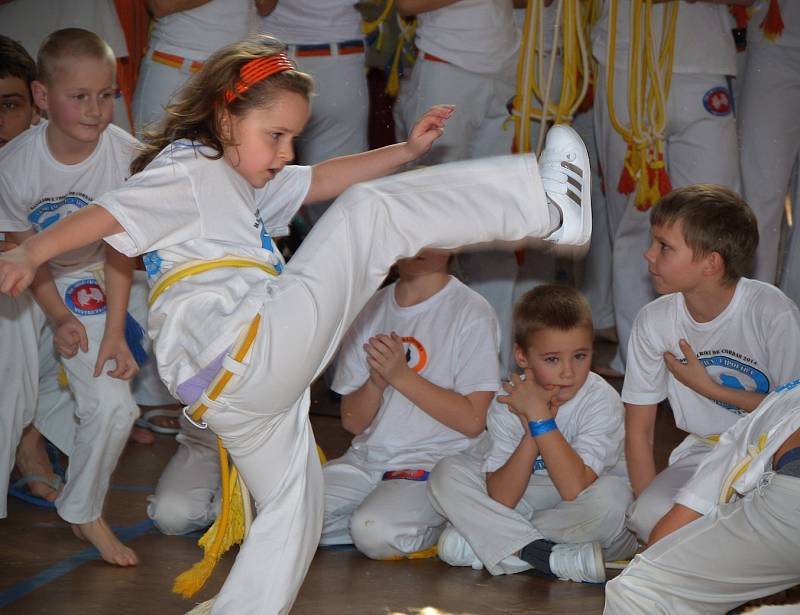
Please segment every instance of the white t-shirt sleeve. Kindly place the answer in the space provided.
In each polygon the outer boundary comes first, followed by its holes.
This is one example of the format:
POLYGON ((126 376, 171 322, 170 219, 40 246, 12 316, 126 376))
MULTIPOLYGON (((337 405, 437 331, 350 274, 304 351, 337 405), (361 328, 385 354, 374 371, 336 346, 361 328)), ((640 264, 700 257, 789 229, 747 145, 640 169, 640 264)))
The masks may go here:
POLYGON ((498 325, 495 317, 491 315, 477 319, 461 332, 454 359, 454 372, 455 378, 454 391, 462 395, 466 395, 478 391, 487 391, 494 392, 499 389, 500 371, 498 355, 499 342, 498 337, 498 325))
POLYGON ((663 350, 658 343, 655 332, 650 325, 650 313, 647 306, 639 312, 634 322, 628 344, 628 356, 624 383, 621 398, 626 403, 641 405, 657 404, 667 397, 668 372, 663 357, 663 350))
POLYGON ((770 365, 774 365, 778 376, 778 381, 772 383, 772 389, 796 379, 800 373, 800 367, 796 359, 797 353, 800 348, 800 311, 797 306, 787 299, 787 309, 766 323, 768 335, 766 347, 770 357, 770 365))
POLYGON ((498 402, 495 397, 490 407, 487 420, 487 427, 491 441, 490 449, 482 465, 482 472, 494 472, 504 466, 516 450, 525 434, 524 428, 519 418, 507 409, 506 405, 498 402))
POLYGON ((604 474, 618 463, 621 455, 624 441, 624 410, 621 402, 616 395, 606 394, 598 394, 587 400, 585 404, 581 409, 582 420, 575 436, 570 444, 573 449, 581 458, 584 464, 593 470, 598 477, 604 474))
POLYGON ((30 230, 32 226, 26 215, 26 209, 25 204, 20 201, 17 194, 13 189, 5 174, 0 174, 0 230, 7 232, 17 232, 30 230))
POLYGON ((310 188, 312 177, 312 166, 291 165, 286 167, 271 181, 262 188, 257 190, 255 194, 256 203, 261 213, 261 217, 270 235, 277 237, 288 235, 290 222, 302 205, 310 188))
POLYGON ((125 230, 123 232, 104 238, 112 247, 128 256, 135 256, 150 251, 190 241, 203 235, 202 222, 192 180, 182 164, 175 162, 147 168, 131 178, 122 187, 104 194, 95 203, 107 210, 125 230))

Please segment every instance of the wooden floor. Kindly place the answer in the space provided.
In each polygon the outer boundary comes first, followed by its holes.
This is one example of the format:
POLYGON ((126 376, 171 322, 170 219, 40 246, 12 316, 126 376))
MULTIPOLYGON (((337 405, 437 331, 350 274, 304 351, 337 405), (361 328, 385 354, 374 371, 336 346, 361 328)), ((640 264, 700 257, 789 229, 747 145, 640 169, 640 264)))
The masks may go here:
MULTIPOLYGON (((194 537, 167 537, 154 530, 146 515, 146 497, 154 488, 160 471, 176 448, 174 438, 160 435, 153 446, 129 444, 116 471, 107 503, 106 518, 122 539, 139 553, 142 564, 132 569, 117 569, 100 561, 95 551, 73 537, 69 527, 51 510, 40 509, 10 498, 8 519, 0 522, 0 613, 35 615, 97 615, 139 613, 180 614, 194 603, 170 593, 173 578, 200 558, 194 537)), ((375 615, 414 614, 425 615, 556 614, 600 614, 603 608, 603 586, 555 581, 526 574, 496 577, 466 568, 452 568, 437 560, 373 562, 352 549, 319 549, 292 612, 302 615, 375 615)), ((322 386, 316 386, 311 418, 318 441, 331 458, 344 453, 350 438, 341 428, 333 405, 322 386)), ((661 462, 680 437, 669 415, 660 411, 658 452, 661 462)), ((218 591, 233 560, 233 553, 228 553, 197 602, 208 599, 218 591)))

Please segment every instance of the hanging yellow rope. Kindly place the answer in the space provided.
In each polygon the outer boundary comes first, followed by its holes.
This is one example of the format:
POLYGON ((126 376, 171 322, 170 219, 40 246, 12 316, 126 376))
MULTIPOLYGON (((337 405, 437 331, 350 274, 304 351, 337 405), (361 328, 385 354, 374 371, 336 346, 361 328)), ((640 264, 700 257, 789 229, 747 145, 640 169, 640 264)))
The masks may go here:
POLYGON ((664 132, 666 125, 666 103, 671 81, 678 7, 678 0, 672 0, 664 5, 660 36, 660 45, 657 52, 652 27, 652 0, 631 0, 631 34, 628 71, 628 101, 629 125, 622 125, 615 111, 614 96, 618 0, 610 0, 609 35, 607 45, 607 94, 609 115, 614 128, 628 144, 622 173, 617 188, 620 193, 629 194, 635 191, 635 206, 645 212, 662 196, 672 190, 665 164, 664 132))
POLYGON ((407 20, 396 13, 396 19, 398 26, 398 36, 395 44, 395 48, 389 70, 385 92, 390 96, 394 97, 398 95, 400 84, 400 68, 401 64, 409 68, 414 65, 416 58, 416 49, 414 44, 417 21, 416 23, 416 19, 407 20))
POLYGON ((553 39, 550 49, 544 49, 544 0, 533 0, 527 4, 517 74, 517 90, 513 103, 512 117, 515 123, 515 152, 528 152, 534 150, 531 140, 532 121, 540 122, 539 139, 536 151, 540 153, 548 120, 552 118, 555 123, 569 123, 586 96, 589 86, 591 70, 587 41, 587 18, 593 13, 591 0, 582 12, 582 0, 557 0, 553 39), (562 80, 557 102, 551 102, 556 62, 560 56, 562 80), (563 33, 563 40, 559 52, 559 38, 563 33))

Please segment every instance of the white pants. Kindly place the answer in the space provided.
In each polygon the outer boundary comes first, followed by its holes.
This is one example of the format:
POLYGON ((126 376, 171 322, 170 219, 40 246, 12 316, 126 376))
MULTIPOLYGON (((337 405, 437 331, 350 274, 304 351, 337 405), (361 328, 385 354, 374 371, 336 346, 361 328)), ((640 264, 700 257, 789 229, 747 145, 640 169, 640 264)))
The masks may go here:
POLYGON ((221 496, 219 456, 215 434, 209 430, 202 430, 192 425, 182 416, 180 420, 181 431, 176 437, 179 447, 161 474, 154 494, 148 497, 147 515, 161 532, 170 535, 184 534, 207 527, 215 520, 219 513, 221 496))
POLYGON ((713 449, 714 445, 703 439, 690 434, 671 454, 668 467, 662 470, 631 505, 627 514, 627 526, 644 543, 648 542, 651 531, 662 517, 672 508, 674 497, 693 475, 698 466, 713 449))
MULTIPOLYGON (((75 313, 85 328, 89 341, 89 352, 79 352, 75 357, 58 359, 65 368, 76 403, 75 414, 77 421, 70 446, 70 460, 65 487, 55 502, 59 516, 71 523, 86 523, 100 518, 111 476, 139 411, 131 395, 129 383, 106 376, 107 367, 97 379, 93 375, 99 346, 104 333, 105 313, 82 315, 75 313)), ((5 363, 25 361, 23 367, 28 379, 26 385, 20 392, 31 396, 24 399, 16 398, 22 407, 35 408, 37 403, 39 375, 39 355, 53 352, 51 329, 42 310, 31 300, 29 315, 15 320, 14 325, 25 330, 18 333, 35 352, 26 355, 6 352, 0 353, 0 373, 5 373, 5 363)), ((72 284, 91 279, 88 275, 71 277, 61 276, 56 281, 56 286, 63 297, 72 284)), ((2 454, 5 459, 13 459, 20 433, 15 426, 15 441, 9 443, 10 448, 2 454)), ((12 423, 18 426, 25 423, 24 417, 22 421, 13 419, 12 423)), ((0 414, 5 415, 8 411, 4 409, 0 414)))
POLYGON ((132 102, 132 112, 135 134, 140 135, 149 124, 161 120, 164 116, 164 109, 172 97, 191 76, 191 66, 193 61, 203 62, 205 58, 195 58, 185 57, 182 67, 177 68, 153 61, 152 56, 154 49, 150 48, 142 59, 138 78, 132 102))
POLYGON ((309 399, 308 386, 326 366, 353 320, 380 285, 393 262, 427 247, 450 248, 498 240, 512 241, 545 237, 553 230, 535 158, 531 156, 512 156, 432 167, 353 186, 342 195, 315 226, 271 288, 261 312, 262 322, 243 370, 231 380, 217 401, 210 401, 204 419, 224 441, 256 501, 259 514, 215 603, 213 613, 259 614, 286 613, 290 609, 319 541, 323 517, 322 474, 307 414, 309 399))
MULTIPOLYGON (((776 276, 779 265, 779 239, 781 235, 785 194, 790 191, 790 178, 800 152, 800 125, 796 116, 800 103, 800 50, 768 42, 749 47, 744 86, 738 110, 741 135, 741 170, 744 196, 757 217, 760 237, 754 277, 771 284, 777 283, 776 276)), ((790 235, 789 253, 797 254, 800 235, 794 231, 790 235)), ((800 211, 795 198, 794 203, 795 215, 800 211)))
MULTIPOLYGON (((594 107, 597 146, 606 188, 606 199, 612 245, 613 277, 612 283, 614 310, 619 341, 617 354, 611 366, 623 372, 632 324, 640 309, 656 297, 649 277, 647 264, 643 256, 650 243, 649 211, 643 212, 634 207, 634 195, 620 194, 617 189, 628 145, 611 125, 606 93, 607 71, 602 65, 598 72, 596 96, 594 107)), ((704 107, 704 97, 714 88, 727 88, 726 77, 719 75, 676 74, 672 75, 670 94, 667 101, 666 150, 667 164, 672 187, 677 188, 701 182, 721 184, 735 190, 739 190, 739 165, 736 123, 732 112, 722 115, 714 115, 704 107)), ((616 70, 614 98, 617 116, 622 123, 628 124, 627 95, 628 86, 627 67, 616 70)))
POLYGON ((800 583, 800 535, 797 516, 800 509, 800 478, 767 474, 762 479, 770 482, 733 503, 721 505, 712 513, 685 526, 662 539, 634 559, 620 575, 606 585, 606 601, 604 613, 608 615, 663 614, 723 614, 748 601, 784 590, 800 583))
POLYGON ((383 471, 368 471, 361 468, 356 457, 349 452, 342 457, 332 461, 323 467, 323 477, 325 485, 325 513, 320 545, 354 544, 358 550, 374 560, 406 555, 429 548, 436 543, 446 520, 432 508, 427 495, 427 481, 397 480, 382 481, 383 471))
MULTIPOLYGON (((364 53, 324 56, 294 56, 294 47, 289 45, 289 53, 297 64, 299 70, 310 74, 314 77, 315 93, 311 103, 312 112, 309 121, 296 143, 296 157, 301 164, 312 165, 334 157, 359 153, 368 150, 369 93, 367 85, 364 53)), ((312 224, 316 222, 328 207, 329 203, 313 204, 305 209, 312 224)))
POLYGON ((514 554, 534 540, 545 539, 558 543, 600 542, 607 559, 614 560, 629 556, 636 548, 636 540, 625 528, 625 511, 633 496, 625 478, 603 475, 571 501, 563 501, 550 477, 533 475, 525 492, 515 509, 509 508, 488 496, 485 475, 480 469, 481 461, 467 455, 444 458, 434 469, 429 480, 429 496, 433 504, 463 536, 492 575, 511 574, 530 569, 531 565, 514 554))

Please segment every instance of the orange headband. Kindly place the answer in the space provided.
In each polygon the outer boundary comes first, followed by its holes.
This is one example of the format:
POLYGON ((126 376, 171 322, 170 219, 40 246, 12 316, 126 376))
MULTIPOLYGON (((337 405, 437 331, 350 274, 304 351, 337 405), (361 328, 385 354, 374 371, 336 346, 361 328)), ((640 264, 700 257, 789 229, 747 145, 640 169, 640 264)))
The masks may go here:
POLYGON ((240 76, 233 90, 226 91, 224 96, 226 104, 230 104, 236 98, 247 91, 251 87, 269 76, 290 70, 296 69, 287 56, 283 52, 266 57, 260 57, 247 62, 240 70, 240 76))

